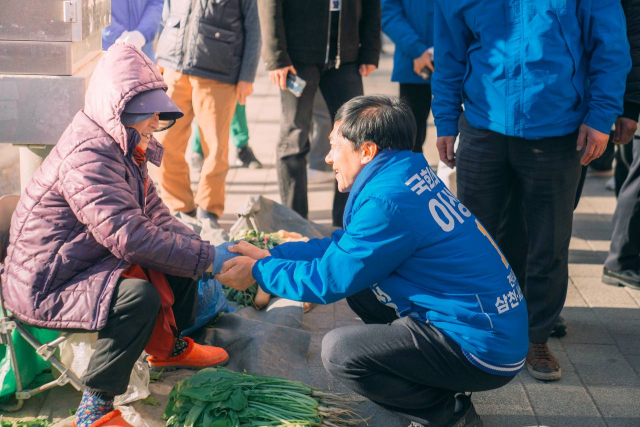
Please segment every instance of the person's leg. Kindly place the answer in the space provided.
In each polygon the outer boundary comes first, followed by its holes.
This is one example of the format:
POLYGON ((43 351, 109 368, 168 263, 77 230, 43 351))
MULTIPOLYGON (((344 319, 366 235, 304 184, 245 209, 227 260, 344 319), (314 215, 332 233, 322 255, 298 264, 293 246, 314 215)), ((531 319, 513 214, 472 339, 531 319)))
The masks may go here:
POLYGON ((443 426, 454 417, 455 405, 455 394, 459 392, 488 390, 500 387, 509 382, 513 377, 506 377, 489 374, 473 366, 465 357, 457 344, 433 326, 410 318, 401 318, 390 324, 376 324, 344 327, 330 331, 324 338, 322 344, 322 358, 324 366, 331 375, 350 389, 379 405, 404 417, 427 426, 443 426))
POLYGON ((230 130, 230 135, 233 145, 238 149, 247 147, 249 143, 249 131, 246 116, 246 106, 236 103, 235 111, 232 120, 230 130))
POLYGON ((510 141, 509 149, 512 153, 512 165, 518 176, 522 186, 525 220, 528 233, 528 250, 525 292, 529 314, 529 338, 532 343, 546 343, 550 333, 564 305, 568 283, 568 253, 572 227, 574 205, 582 169, 579 160, 582 153, 575 150, 577 132, 563 137, 529 140, 514 138, 510 141))
POLYGON ((191 133, 191 125, 194 115, 192 104, 192 88, 188 76, 176 71, 165 69, 164 74, 164 79, 168 86, 167 93, 185 115, 169 129, 156 135, 157 140, 164 146, 164 156, 157 175, 163 202, 173 211, 178 211, 188 213, 194 211, 196 207, 190 185, 190 176, 189 167, 185 158, 185 153, 191 133))
POLYGON ((622 187, 628 176, 630 166, 633 161, 633 147, 638 137, 635 137, 629 144, 619 146, 616 155, 616 163, 614 175, 615 185, 615 191, 616 197, 618 197, 622 187))
POLYGON ((121 279, 114 292, 107 322, 104 328, 98 332, 98 338, 95 344, 95 351, 91 358, 83 380, 85 387, 81 403, 76 414, 76 426, 83 427, 89 425, 113 410, 113 399, 127 390, 132 369, 136 361, 144 349, 151 336, 160 307, 160 297, 154 286, 147 281, 135 279, 121 279))
POLYGON ((398 319, 398 316, 395 310, 382 304, 377 298, 371 289, 366 289, 346 299, 349 306, 360 318, 365 324, 388 324, 398 319))
POLYGON ((480 221, 491 236, 496 237, 499 225, 508 202, 515 199, 509 198, 514 180, 514 175, 509 165, 508 140, 506 136, 490 131, 475 129, 469 125, 463 114, 459 121, 459 128, 460 132, 458 148, 456 154, 457 184, 458 198, 480 221))
POLYGON ((204 160, 195 200, 198 206, 208 213, 220 218, 224 210, 226 176, 229 169, 228 154, 228 142, 230 125, 234 113, 236 102, 234 85, 218 82, 214 80, 190 76, 190 81, 193 88, 193 107, 197 122, 200 128, 204 160))
MULTIPOLYGON (((605 263, 605 268, 618 273, 629 270, 634 271, 640 270, 640 140, 633 139, 633 159, 630 165, 627 177, 622 186, 619 194, 616 208, 613 218, 613 230, 610 250, 605 263)), ((640 282, 635 284, 640 287, 640 282)))
POLYGON ((413 151, 417 153, 422 153, 427 131, 427 121, 429 114, 431 103, 431 84, 416 84, 400 83, 400 98, 404 100, 409 106, 414 116, 416 122, 417 130, 413 151))
POLYGON ((277 146, 277 166, 279 189, 282 204, 294 210, 304 218, 308 217, 307 175, 306 162, 306 156, 309 151, 309 133, 312 116, 313 102, 320 77, 320 71, 317 65, 293 64, 299 77, 306 81, 306 85, 299 98, 287 90, 280 90, 282 111, 280 125, 280 139, 277 146))
POLYGON ((195 323, 198 292, 198 280, 188 277, 182 277, 169 275, 165 275, 174 295, 174 301, 172 308, 178 331, 182 331, 188 329, 195 323))
POLYGON ((333 119, 330 114, 326 103, 322 95, 321 91, 316 91, 313 107, 312 124, 310 132, 310 150, 308 158, 309 164, 309 169, 324 171, 332 171, 331 166, 326 163, 325 159, 330 150, 329 136, 332 130, 333 124, 333 119))
MULTIPOLYGON (((338 110, 342 105, 354 97, 364 95, 362 77, 359 72, 357 63, 349 63, 343 64, 340 68, 327 70, 321 76, 319 85, 329 110, 330 115, 333 121, 338 110)), ((333 226, 342 227, 343 221, 344 211, 348 197, 348 193, 340 193, 337 186, 337 180, 334 183, 334 196, 332 214, 333 226)))

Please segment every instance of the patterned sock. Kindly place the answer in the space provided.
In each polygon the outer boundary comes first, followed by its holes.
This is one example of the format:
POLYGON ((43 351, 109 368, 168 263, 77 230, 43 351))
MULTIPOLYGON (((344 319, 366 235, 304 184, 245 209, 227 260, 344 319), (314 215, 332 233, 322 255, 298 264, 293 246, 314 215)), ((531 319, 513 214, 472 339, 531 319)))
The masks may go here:
POLYGON ((113 402, 113 398, 108 398, 104 396, 100 397, 92 394, 88 389, 85 389, 83 393, 81 402, 76 412, 76 416, 75 423, 77 427, 87 427, 89 426, 103 416, 114 410, 113 402))
POLYGON ((188 347, 188 343, 187 341, 183 339, 182 335, 179 335, 174 346, 174 348, 170 356, 171 357, 175 357, 181 355, 188 347))

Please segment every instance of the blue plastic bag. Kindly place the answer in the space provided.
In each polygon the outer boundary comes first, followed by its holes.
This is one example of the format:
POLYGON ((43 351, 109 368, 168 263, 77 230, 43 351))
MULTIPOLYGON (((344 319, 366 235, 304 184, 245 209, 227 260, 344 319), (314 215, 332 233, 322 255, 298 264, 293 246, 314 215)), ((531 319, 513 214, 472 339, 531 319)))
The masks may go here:
POLYGON ((226 297, 222 289, 221 283, 213 277, 204 279, 199 280, 198 297, 196 311, 196 320, 193 326, 183 331, 182 334, 187 336, 213 320, 219 314, 231 311, 226 297))

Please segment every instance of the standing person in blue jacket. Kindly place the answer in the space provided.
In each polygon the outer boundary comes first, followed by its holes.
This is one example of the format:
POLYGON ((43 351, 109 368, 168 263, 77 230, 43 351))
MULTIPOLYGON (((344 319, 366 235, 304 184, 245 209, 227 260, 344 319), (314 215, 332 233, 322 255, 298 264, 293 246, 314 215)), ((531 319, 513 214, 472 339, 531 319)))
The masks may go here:
POLYGON ((104 29, 102 34, 103 44, 103 50, 106 50, 117 41, 123 41, 134 45, 140 49, 155 63, 154 48, 154 40, 158 31, 162 19, 162 15, 164 0, 111 0, 111 25, 104 29))
POLYGON ((533 377, 543 380, 561 379, 561 367, 547 346, 547 340, 564 305, 568 283, 568 253, 576 194, 582 166, 599 157, 606 147, 611 127, 621 113, 626 76, 630 68, 629 46, 626 37, 624 16, 619 0, 575 0, 526 2, 522 0, 435 0, 435 62, 439 67, 433 78, 433 111, 438 134, 437 144, 441 160, 451 167, 457 166, 458 197, 480 220, 491 235, 496 235, 502 212, 518 211, 523 215, 521 232, 506 234, 498 244, 504 248, 521 246, 523 236, 528 234, 526 263, 517 274, 526 292, 529 315, 530 348, 527 357, 527 367, 533 377), (523 205, 523 209, 504 209, 506 202, 523 205), (454 142, 460 132, 458 151, 454 154, 454 142))
POLYGON ((413 148, 414 152, 422 153, 427 131, 427 120, 430 112, 432 93, 429 73, 434 71, 432 59, 433 35, 433 0, 381 0, 382 29, 391 39, 395 43, 394 62, 392 81, 400 83, 400 97, 407 102, 415 118, 417 127, 416 140, 413 148))
POLYGON ((493 240, 473 214, 456 199, 430 168, 423 154, 411 153, 417 127, 409 109, 403 102, 382 96, 356 97, 343 105, 337 113, 331 137, 331 150, 326 159, 336 172, 336 178, 340 192, 350 192, 344 216, 343 230, 336 231, 330 239, 315 239, 305 243, 286 243, 267 252, 241 242, 229 250, 243 255, 226 262, 217 278, 234 289, 245 289, 256 281, 266 293, 300 301, 328 304, 344 298, 366 325, 343 327, 330 332, 323 338, 322 355, 324 366, 332 375, 351 389, 381 406, 415 422, 430 426, 483 426, 469 397, 461 392, 495 389, 508 383, 523 366, 528 345, 526 304, 513 271, 493 240))

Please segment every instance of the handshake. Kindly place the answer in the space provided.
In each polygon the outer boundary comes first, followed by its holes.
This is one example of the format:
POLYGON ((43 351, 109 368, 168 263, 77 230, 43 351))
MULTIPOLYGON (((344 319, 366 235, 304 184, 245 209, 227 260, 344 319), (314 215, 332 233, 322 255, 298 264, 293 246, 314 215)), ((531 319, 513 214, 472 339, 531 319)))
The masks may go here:
POLYGON ((219 281, 225 285, 237 290, 243 291, 250 287, 255 281, 252 272, 253 267, 256 261, 262 259, 271 255, 269 251, 261 249, 244 241, 237 242, 228 242, 215 247, 215 254, 214 261, 212 265, 205 275, 212 274, 219 281))

